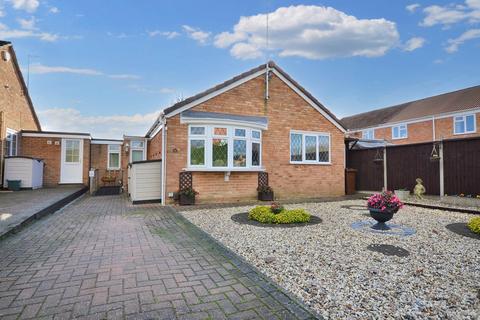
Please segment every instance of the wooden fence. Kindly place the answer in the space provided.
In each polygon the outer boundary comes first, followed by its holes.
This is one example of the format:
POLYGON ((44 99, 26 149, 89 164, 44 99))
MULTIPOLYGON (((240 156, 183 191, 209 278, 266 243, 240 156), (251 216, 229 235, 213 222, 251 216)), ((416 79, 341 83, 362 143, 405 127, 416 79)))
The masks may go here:
POLYGON ((480 194, 480 137, 476 138, 458 139, 445 140, 440 143, 437 149, 441 158, 437 160, 431 161, 431 154, 433 147, 433 143, 421 143, 417 144, 388 146, 384 148, 375 149, 351 150, 347 151, 347 167, 357 169, 356 190, 380 191, 385 185, 388 190, 405 189, 413 190, 415 183, 415 179, 419 177, 423 180, 428 194, 437 195, 443 193, 451 195, 459 194, 474 195, 480 194), (386 153, 382 162, 373 162, 380 152, 383 158, 384 149, 386 153))

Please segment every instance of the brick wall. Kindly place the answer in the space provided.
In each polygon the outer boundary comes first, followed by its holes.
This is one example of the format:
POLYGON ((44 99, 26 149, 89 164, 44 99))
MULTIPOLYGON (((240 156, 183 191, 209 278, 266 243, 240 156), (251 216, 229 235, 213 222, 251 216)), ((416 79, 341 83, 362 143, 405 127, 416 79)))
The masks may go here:
MULTIPOLYGON (((278 199, 319 197, 324 196, 338 196, 344 194, 344 134, 277 77, 273 76, 270 83, 270 99, 266 106, 264 102, 264 77, 260 76, 203 103, 191 109, 197 111, 205 111, 257 116, 268 116, 270 128, 262 133, 262 164, 270 176, 270 183, 278 199), (331 133, 332 165, 293 165, 289 163, 290 130, 299 130, 325 132, 331 133)), ((198 202, 247 200, 256 198, 256 192, 258 173, 232 172, 228 182, 224 181, 224 173, 195 172, 193 175, 194 187, 199 193, 198 202)), ((167 194, 178 190, 179 172, 187 166, 188 126, 180 123, 180 115, 167 119, 167 194)))
MULTIPOLYGON (((44 169, 43 184, 48 187, 57 186, 60 181, 61 159, 61 138, 43 137, 24 137, 21 138, 23 147, 22 151, 22 155, 43 159, 45 164, 44 169), (49 140, 52 143, 48 143, 49 140)), ((83 161, 83 184, 88 185, 89 176, 88 175, 90 160, 90 140, 84 138, 83 161)))
POLYGON ((162 136, 162 131, 159 131, 152 139, 148 141, 147 146, 147 160, 154 160, 161 159, 162 143, 161 144, 162 136))
MULTIPOLYGON (((427 120, 422 122, 412 123, 407 125, 408 129, 408 137, 404 139, 392 139, 392 127, 380 128, 375 129, 374 135, 375 139, 384 139, 395 144, 409 144, 433 141, 433 124, 432 120, 427 120)), ((476 113, 477 133, 469 134, 455 135, 453 129, 454 118, 450 117, 438 119, 435 119, 435 131, 436 139, 442 139, 463 138, 480 136, 480 113, 476 113)), ((349 135, 356 137, 361 138, 363 133, 359 132, 355 132, 349 135)))
MULTIPOLYGON (((3 166, 4 140, 6 136, 6 129, 9 128, 18 131, 23 130, 40 130, 35 121, 33 114, 29 106, 26 94, 24 91, 19 73, 20 71, 16 69, 13 56, 14 53, 10 46, 2 46, 0 51, 9 51, 13 57, 8 61, 0 60, 0 146, 0 182, 1 180, 2 170, 3 166)), ((19 143, 17 155, 21 153, 21 143, 19 143)))

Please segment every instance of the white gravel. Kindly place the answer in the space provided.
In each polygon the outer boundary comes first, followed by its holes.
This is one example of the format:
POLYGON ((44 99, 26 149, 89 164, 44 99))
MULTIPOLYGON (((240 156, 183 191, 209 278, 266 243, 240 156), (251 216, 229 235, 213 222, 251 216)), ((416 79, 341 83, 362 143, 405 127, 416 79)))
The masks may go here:
POLYGON ((469 221, 472 215, 411 207, 406 207, 396 214, 392 222, 416 229, 416 234, 410 237, 376 234, 352 229, 351 224, 356 221, 372 219, 365 215, 368 211, 340 208, 344 205, 365 205, 365 200, 289 205, 286 208, 304 208, 323 219, 321 224, 291 228, 269 228, 238 224, 230 219, 233 214, 247 211, 252 207, 209 209, 181 212, 185 217, 242 256, 283 287, 293 293, 327 319, 480 319, 480 240, 459 236, 446 229, 446 224, 469 221), (404 258, 383 255, 366 249, 369 244, 392 244, 410 251, 410 256, 404 258))

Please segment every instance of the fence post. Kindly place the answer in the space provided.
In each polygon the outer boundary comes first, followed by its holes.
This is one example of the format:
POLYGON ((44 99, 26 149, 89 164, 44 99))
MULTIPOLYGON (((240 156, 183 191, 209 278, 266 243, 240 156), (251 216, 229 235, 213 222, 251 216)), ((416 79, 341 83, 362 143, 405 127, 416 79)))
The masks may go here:
POLYGON ((439 154, 440 160, 439 167, 440 173, 439 171, 440 195, 442 198, 445 194, 444 185, 444 158, 443 145, 443 141, 440 141, 439 148, 439 154))
POLYGON ((384 183, 384 189, 385 191, 388 190, 387 169, 387 149, 385 145, 383 155, 383 165, 384 183))

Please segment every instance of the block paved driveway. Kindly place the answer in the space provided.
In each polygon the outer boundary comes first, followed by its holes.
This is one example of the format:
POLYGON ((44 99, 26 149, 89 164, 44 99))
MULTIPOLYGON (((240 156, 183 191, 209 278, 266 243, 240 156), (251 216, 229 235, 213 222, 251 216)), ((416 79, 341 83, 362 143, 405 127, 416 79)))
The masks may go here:
POLYGON ((122 196, 89 197, 85 196, 58 212, 32 224, 18 233, 0 241, 0 319, 67 319, 71 318, 106 319, 305 319, 315 317, 233 254, 219 245, 182 217, 172 208, 152 204, 133 206, 122 196))

